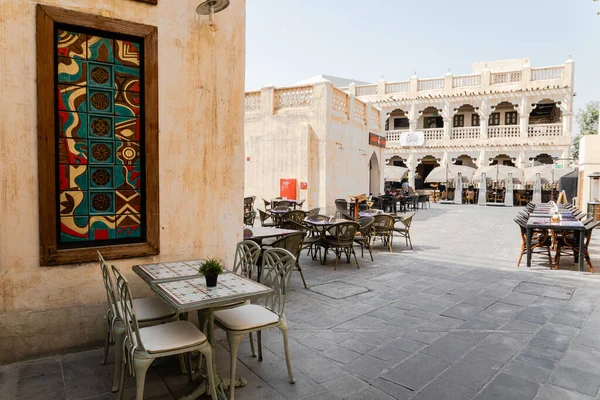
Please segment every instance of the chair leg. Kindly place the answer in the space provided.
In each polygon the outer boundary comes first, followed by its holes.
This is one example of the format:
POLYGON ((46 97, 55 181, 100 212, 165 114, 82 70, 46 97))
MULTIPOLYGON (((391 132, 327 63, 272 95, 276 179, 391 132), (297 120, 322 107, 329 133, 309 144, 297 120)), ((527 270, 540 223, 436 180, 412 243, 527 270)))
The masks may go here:
POLYGON ((209 385, 210 393, 212 400, 217 400, 216 388, 215 375, 213 364, 212 349, 208 343, 207 346, 201 350, 201 354, 205 356, 207 364, 207 373, 209 381, 209 385))
POLYGON ((253 334, 251 331, 249 334, 249 338, 250 342, 251 350, 252 357, 256 357, 257 356, 256 353, 255 346, 253 338, 253 334))
POLYGON ((550 246, 547 247, 547 252, 549 260, 549 268, 552 269, 552 258, 551 253, 550 246))
POLYGON ((301 268, 299 264, 299 262, 297 259, 296 266, 297 268, 300 273, 303 283, 305 289, 308 289, 307 284, 306 284, 302 269, 301 268))
POLYGON ((410 244, 410 248, 411 250, 413 249, 412 242, 409 232, 408 230, 406 234, 408 239, 408 240, 410 244))
POLYGON ((337 265, 339 260, 339 257, 336 256, 335 258, 335 262, 334 271, 337 269, 337 265))
POLYGON ((372 253, 372 248, 370 245, 368 248, 370 256, 372 262, 374 261, 372 253))
POLYGON ((388 247, 391 253, 392 251, 393 253, 392 246, 392 240, 393 236, 390 234, 388 237, 387 242, 388 240, 388 247))
POLYGON ((115 366, 113 380, 112 392, 114 393, 119 390, 119 380, 121 375, 121 371, 127 369, 123 362, 123 345, 125 332, 124 327, 117 326, 114 328, 115 346, 115 366))
POLYGON ((519 258, 517 265, 519 267, 525 250, 525 246, 522 242, 521 249, 521 250, 519 258))
POLYGON ((284 350, 286 361, 286 366, 287 366, 289 382, 291 383, 295 383, 295 380, 293 376, 289 351, 288 340, 288 328, 287 324, 284 320, 279 327, 279 328, 282 333, 284 345, 284 350))
POLYGON ((136 400, 143 400, 144 387, 146 374, 147 370, 152 363, 153 359, 145 359, 134 358, 133 362, 134 366, 135 373, 136 387, 136 400))
POLYGON ((230 388, 229 399, 234 400, 235 383, 237 356, 239 345, 243 336, 238 334, 234 334, 228 333, 227 336, 229 344, 230 350, 230 388))
POLYGON ((258 355, 258 361, 263 361, 262 346, 262 331, 258 331, 257 334, 258 355))
POLYGON ((357 269, 361 269, 360 268, 357 258, 356 254, 353 247, 352 246, 351 251, 354 256, 355 261, 357 266, 357 269))
POLYGON ((101 365, 106 365, 110 343, 110 340, 112 331, 111 316, 109 311, 107 314, 107 329, 105 341, 104 353, 103 358, 101 362, 101 365))
POLYGON ((117 398, 118 400, 122 400, 123 395, 124 387, 125 374, 127 369, 123 365, 120 369, 119 377, 118 392, 117 398))

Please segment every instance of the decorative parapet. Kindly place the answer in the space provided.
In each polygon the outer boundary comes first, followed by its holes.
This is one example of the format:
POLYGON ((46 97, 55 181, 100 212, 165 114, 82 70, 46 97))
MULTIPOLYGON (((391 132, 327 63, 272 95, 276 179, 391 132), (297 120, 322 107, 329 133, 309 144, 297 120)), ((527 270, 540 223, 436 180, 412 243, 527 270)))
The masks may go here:
POLYGON ((346 93, 334 87, 332 93, 333 91, 333 101, 332 106, 333 110, 344 114, 348 119, 349 109, 349 100, 350 96, 346 93))
POLYGON ((385 92, 386 94, 393 93, 399 93, 408 92, 410 84, 409 81, 403 81, 405 82, 400 82, 386 83, 385 88, 385 92))
POLYGON ((481 74, 475 74, 473 75, 454 76, 452 83, 453 88, 466 87, 481 86, 481 74))
POLYGON ((354 103, 354 117, 364 122, 366 122, 366 104, 361 101, 355 98, 354 103))
POLYGON ((313 99, 313 93, 314 85, 304 86, 290 88, 276 89, 274 93, 274 110, 277 111, 282 109, 311 106, 313 99))
POLYGON ((255 92, 249 92, 245 94, 245 111, 248 112, 259 111, 261 106, 261 93, 262 92, 259 91, 255 92))
POLYGON ((545 80, 554 79, 562 79, 564 74, 564 70, 565 70, 564 66, 553 66, 555 67, 533 68, 531 70, 531 81, 545 80))
POLYGON ((507 72, 491 73, 491 85, 500 84, 520 82, 522 78, 522 71, 511 71, 507 72))
POLYGON ((436 90, 443 89, 444 87, 444 78, 431 78, 433 79, 428 79, 418 80, 418 91, 432 90, 436 90))
POLYGON ((373 95, 377 94, 377 84, 373 84, 369 85, 357 86, 356 91, 356 96, 360 96, 373 95))

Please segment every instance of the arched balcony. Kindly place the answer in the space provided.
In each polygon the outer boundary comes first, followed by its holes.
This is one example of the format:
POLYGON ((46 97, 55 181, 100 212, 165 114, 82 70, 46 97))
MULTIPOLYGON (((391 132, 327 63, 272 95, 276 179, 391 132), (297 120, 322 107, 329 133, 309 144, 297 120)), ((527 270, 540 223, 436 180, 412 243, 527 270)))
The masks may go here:
POLYGON ((431 106, 424 108, 420 113, 419 112, 420 116, 417 123, 417 128, 424 132, 425 140, 428 141, 435 140, 439 140, 443 139, 444 135, 444 120, 439 111, 438 108, 431 106))
POLYGON ((532 110, 529 115, 528 128, 528 137, 546 137, 559 136, 563 135, 563 131, 562 112, 559 103, 551 99, 547 98, 532 105, 532 110))
POLYGON ((515 109, 516 104, 507 101, 503 101, 494 106, 492 112, 488 118, 488 138, 500 138, 521 137, 521 132, 519 118, 519 113, 515 109))
POLYGON ((469 104, 462 104, 456 111, 453 117, 453 123, 451 133, 451 140, 461 140, 478 139, 481 137, 480 132, 481 132, 480 125, 480 117, 473 105, 469 104))

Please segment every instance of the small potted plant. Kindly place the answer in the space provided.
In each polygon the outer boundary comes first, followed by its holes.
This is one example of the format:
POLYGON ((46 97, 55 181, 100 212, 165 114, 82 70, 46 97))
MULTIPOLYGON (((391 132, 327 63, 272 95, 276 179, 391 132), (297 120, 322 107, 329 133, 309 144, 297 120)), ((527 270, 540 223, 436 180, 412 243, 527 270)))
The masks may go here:
POLYGON ((199 268, 199 273, 205 276, 206 282, 206 286, 210 288, 217 286, 217 281, 218 275, 223 272, 223 268, 221 260, 214 258, 210 258, 205 261, 199 268))

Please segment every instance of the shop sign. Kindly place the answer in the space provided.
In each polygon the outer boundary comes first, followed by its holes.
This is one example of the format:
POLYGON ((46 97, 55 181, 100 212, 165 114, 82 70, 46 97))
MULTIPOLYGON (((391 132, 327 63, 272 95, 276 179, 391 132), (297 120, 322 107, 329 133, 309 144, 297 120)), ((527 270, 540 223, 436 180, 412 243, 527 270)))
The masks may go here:
POLYGON ((401 146, 408 147, 412 147, 423 146, 425 140, 423 131, 415 131, 413 132, 405 132, 401 134, 400 138, 400 142, 401 146))
POLYGON ((382 136, 373 133, 369 133, 369 145, 377 146, 378 147, 385 148, 386 146, 386 138, 382 136))

